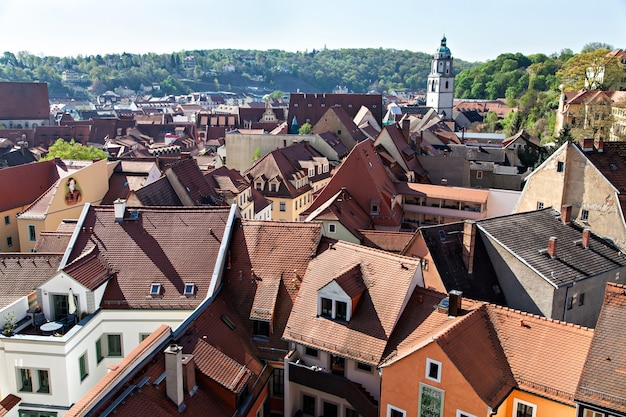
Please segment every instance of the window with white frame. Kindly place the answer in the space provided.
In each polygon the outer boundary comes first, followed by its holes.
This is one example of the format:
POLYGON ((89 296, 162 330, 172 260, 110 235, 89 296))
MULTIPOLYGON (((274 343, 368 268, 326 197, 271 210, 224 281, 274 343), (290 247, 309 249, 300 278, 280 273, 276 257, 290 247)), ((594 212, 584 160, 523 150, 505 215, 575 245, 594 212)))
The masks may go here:
POLYGON ((196 287, 194 283, 186 283, 184 289, 184 295, 187 296, 191 296, 195 295, 196 291, 196 287))
POLYGON ((483 171, 476 171, 476 179, 479 180, 483 179, 483 171))
POLYGON ((308 169, 308 177, 312 177, 315 176, 315 168, 313 167, 308 169))
POLYGON ((284 202, 280 202, 279 205, 279 209, 281 212, 285 212, 286 210, 286 203, 284 202))
POLYGON ((386 417, 406 417, 406 411, 398 407, 388 404, 387 406, 387 410, 386 417))
POLYGON ((589 212, 588 210, 582 209, 581 212, 581 221, 588 221, 589 216, 589 212))
POLYGON ((460 410, 457 409, 456 413, 456 417, 476 417, 475 415, 468 413, 464 411, 460 410))
POLYGON ((328 226, 328 229, 329 233, 336 233, 336 224, 332 223, 331 222, 328 226))
POLYGON ((349 313, 349 304, 345 301, 328 298, 323 296, 318 296, 318 314, 323 317, 335 320, 345 321, 349 321, 350 318, 349 313))
POLYGON ((161 284, 157 283, 152 283, 150 287, 150 295, 153 296, 157 296, 161 295, 161 288, 162 290, 161 284))
POLYGON ((514 399, 513 412, 513 417, 536 417, 537 405, 523 401, 518 399, 514 399))
POLYGON ((433 360, 434 359, 427 358, 426 363, 426 372, 425 377, 430 380, 437 382, 441 382, 441 376, 442 366, 441 362, 433 360))
POLYGON ((605 417, 605 414, 603 413, 587 409, 585 409, 584 412, 583 417, 605 417))
POLYGON ((329 171, 329 164, 325 163, 324 165, 323 163, 323 172, 326 173, 329 171))
POLYGON ((538 200, 537 205, 537 209, 539 210, 544 208, 544 204, 543 202, 539 202, 538 200))

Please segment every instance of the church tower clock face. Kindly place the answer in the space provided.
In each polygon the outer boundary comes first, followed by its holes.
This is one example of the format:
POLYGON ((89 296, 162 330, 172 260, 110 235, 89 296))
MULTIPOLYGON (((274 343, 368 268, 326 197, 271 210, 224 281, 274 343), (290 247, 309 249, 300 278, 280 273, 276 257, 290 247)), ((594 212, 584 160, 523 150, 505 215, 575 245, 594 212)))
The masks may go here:
POLYGON ((428 77, 426 105, 436 110, 437 113, 447 118, 452 118, 452 112, 454 87, 453 60, 450 49, 447 46, 447 40, 444 34, 440 46, 434 54, 430 73, 428 77))

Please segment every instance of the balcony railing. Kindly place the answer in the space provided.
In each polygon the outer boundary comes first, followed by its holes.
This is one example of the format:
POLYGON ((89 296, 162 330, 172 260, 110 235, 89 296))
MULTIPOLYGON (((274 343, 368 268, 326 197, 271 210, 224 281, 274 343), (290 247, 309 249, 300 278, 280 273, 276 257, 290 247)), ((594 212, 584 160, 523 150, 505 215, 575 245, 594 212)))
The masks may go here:
POLYGON ((365 417, 377 417, 378 413, 378 404, 367 392, 363 387, 341 376, 336 375, 303 365, 291 362, 289 365, 289 381, 302 385, 343 398, 350 403, 360 416, 365 417))

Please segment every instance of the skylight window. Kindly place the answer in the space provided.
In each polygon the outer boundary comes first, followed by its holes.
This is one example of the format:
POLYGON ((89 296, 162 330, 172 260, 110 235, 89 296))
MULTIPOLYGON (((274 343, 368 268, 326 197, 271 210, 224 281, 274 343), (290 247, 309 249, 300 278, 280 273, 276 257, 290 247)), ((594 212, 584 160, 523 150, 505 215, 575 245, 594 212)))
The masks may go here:
POLYGON ((157 296, 161 294, 161 284, 157 283, 152 283, 150 289, 150 295, 153 296, 157 296))
POLYGON ((195 293, 196 288, 194 283, 187 283, 186 285, 185 283, 184 294, 187 296, 194 295, 195 293))

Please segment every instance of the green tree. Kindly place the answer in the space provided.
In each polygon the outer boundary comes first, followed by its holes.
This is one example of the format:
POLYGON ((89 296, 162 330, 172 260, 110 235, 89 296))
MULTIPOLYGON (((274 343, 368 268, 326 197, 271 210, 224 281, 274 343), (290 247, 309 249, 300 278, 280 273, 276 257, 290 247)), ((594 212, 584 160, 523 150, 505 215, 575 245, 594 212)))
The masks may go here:
POLYGON ((68 142, 59 137, 48 149, 48 155, 40 160, 49 160, 58 156, 62 159, 71 160, 84 160, 107 159, 107 154, 102 150, 89 146, 84 146, 73 139, 69 142, 68 142))
POLYGON ((301 135, 305 135, 310 133, 312 129, 312 125, 310 123, 306 122, 298 129, 298 134, 301 135))
POLYGON ((606 55, 609 51, 606 49, 598 49, 593 51, 575 55, 568 60, 564 65, 562 69, 557 72, 557 76, 561 79, 563 85, 564 91, 577 91, 585 88, 595 90, 606 90, 622 82, 624 75, 623 68, 619 59, 607 59, 606 55))

